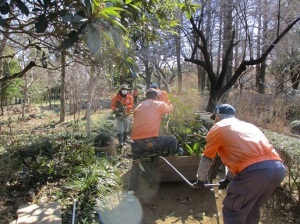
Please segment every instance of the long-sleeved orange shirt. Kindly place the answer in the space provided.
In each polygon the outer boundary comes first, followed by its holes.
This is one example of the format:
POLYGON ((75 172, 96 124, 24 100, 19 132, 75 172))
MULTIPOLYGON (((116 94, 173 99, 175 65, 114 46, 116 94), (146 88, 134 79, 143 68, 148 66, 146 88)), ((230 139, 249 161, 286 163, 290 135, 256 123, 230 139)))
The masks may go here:
POLYGON ((159 95, 159 99, 164 102, 168 104, 170 103, 170 102, 167 92, 162 90, 158 90, 159 95))
POLYGON ((114 112, 117 106, 117 102, 119 101, 120 102, 122 106, 126 106, 127 113, 129 113, 131 109, 132 109, 134 105, 133 101, 133 97, 129 94, 126 95, 126 97, 122 97, 120 94, 116 94, 118 95, 115 95, 112 99, 110 107, 114 112))
POLYGON ((204 150, 204 155, 209 158, 214 158, 218 152, 222 161, 229 169, 235 175, 242 171, 245 168, 255 163, 268 160, 282 160, 279 156, 276 151, 259 128, 249 123, 241 121, 235 118, 228 118, 220 121, 215 124, 209 132, 206 138, 207 139, 207 143, 204 150))
POLYGON ((134 121, 131 136, 132 139, 135 140, 154 137, 158 137, 161 123, 161 119, 164 114, 168 114, 174 110, 173 106, 170 103, 169 105, 162 101, 147 99, 137 106, 134 111, 134 121))

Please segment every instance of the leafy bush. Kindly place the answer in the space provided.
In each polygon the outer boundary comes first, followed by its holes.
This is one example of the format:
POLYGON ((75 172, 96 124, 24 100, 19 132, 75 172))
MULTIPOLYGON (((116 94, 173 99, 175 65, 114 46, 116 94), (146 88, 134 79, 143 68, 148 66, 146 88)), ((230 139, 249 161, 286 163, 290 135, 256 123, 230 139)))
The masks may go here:
POLYGON ((289 220, 299 220, 300 208, 300 149, 300 145, 299 140, 300 139, 282 135, 266 130, 263 131, 279 153, 282 159, 287 170, 287 172, 285 180, 281 187, 283 189, 276 191, 274 197, 275 199, 269 203, 269 207, 278 208, 275 210, 281 213, 289 214, 289 220), (283 202, 285 206, 280 206, 283 202), (285 197, 282 196, 285 195, 285 197))
POLYGON ((99 147, 103 147, 107 146, 112 143, 113 139, 113 136, 115 136, 115 130, 113 120, 110 120, 110 117, 102 117, 102 118, 98 120, 96 127, 96 135, 94 141, 94 145, 99 147))
POLYGON ((292 132, 292 133, 299 134, 300 134, 300 120, 295 120, 290 123, 290 124, 292 132))
MULTIPOLYGON (((73 199, 77 199, 76 223, 95 223, 98 221, 94 214, 96 200, 111 192, 119 189, 122 185, 118 168, 114 166, 116 162, 110 157, 95 155, 93 144, 93 137, 88 138, 85 133, 79 132, 76 133, 67 132, 50 136, 46 139, 42 137, 33 139, 23 139, 22 143, 16 147, 12 146, 8 151, 12 153, 1 154, 0 160, 1 170, 8 170, 10 173, 1 172, 1 186, 7 190, 0 192, 1 198, 9 197, 11 189, 13 191, 22 186, 22 191, 28 191, 31 189, 40 189, 44 186, 49 185, 51 189, 51 196, 47 195, 47 201, 56 200, 60 200, 62 208, 62 217, 64 223, 70 223, 71 219, 69 215, 72 211, 73 199), (3 167, 9 163, 8 169, 3 167)), ((34 203, 41 203, 42 193, 34 199, 34 203)))
POLYGON ((180 98, 176 98, 169 96, 176 109, 162 120, 162 127, 166 127, 162 131, 163 134, 170 134, 174 135, 177 139, 179 144, 185 151, 186 155, 197 156, 201 157, 203 152, 204 147, 206 142, 205 138, 206 130, 203 126, 203 122, 200 118, 200 114, 193 110, 193 106, 187 102, 180 100, 180 98))

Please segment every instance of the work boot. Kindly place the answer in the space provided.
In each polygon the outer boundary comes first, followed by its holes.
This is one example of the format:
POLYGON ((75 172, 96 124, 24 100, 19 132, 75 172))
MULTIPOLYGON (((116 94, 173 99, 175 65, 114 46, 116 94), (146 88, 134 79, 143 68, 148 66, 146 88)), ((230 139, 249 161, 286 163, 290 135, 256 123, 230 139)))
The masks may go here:
POLYGON ((119 143, 119 149, 122 149, 123 147, 123 138, 122 134, 117 134, 118 139, 119 143))
POLYGON ((123 145, 127 145, 127 141, 126 143, 128 134, 127 132, 123 132, 123 145))

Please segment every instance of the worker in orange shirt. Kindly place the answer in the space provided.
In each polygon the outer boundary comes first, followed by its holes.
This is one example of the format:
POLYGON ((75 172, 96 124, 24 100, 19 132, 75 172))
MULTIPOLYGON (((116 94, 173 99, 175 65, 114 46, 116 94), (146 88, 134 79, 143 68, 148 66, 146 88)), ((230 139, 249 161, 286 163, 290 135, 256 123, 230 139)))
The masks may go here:
POLYGON ((201 158, 196 176, 198 180, 194 185, 201 188, 208 179, 208 171, 214 157, 218 153, 223 163, 230 170, 225 179, 220 181, 219 189, 226 189, 228 184, 230 184, 227 190, 227 194, 223 201, 223 219, 225 224, 239 223, 248 224, 258 224, 260 219, 260 207, 271 198, 271 196, 277 187, 284 179, 286 170, 279 156, 260 129, 252 124, 239 120, 235 117, 236 111, 230 104, 221 104, 216 106, 215 112, 211 118, 215 120, 215 124, 208 133, 206 138, 207 142, 203 153, 203 157, 201 158))
POLYGON ((121 150, 123 146, 127 144, 126 142, 128 134, 130 123, 130 116, 129 118, 130 113, 133 108, 133 98, 129 93, 130 88, 129 88, 127 84, 122 84, 118 93, 112 98, 111 105, 110 105, 112 110, 115 115, 116 119, 117 133, 118 140, 119 142, 119 147, 121 150))
POLYGON ((163 115, 173 112, 174 109, 171 103, 168 104, 164 102, 159 100, 159 92, 152 88, 151 88, 146 91, 146 99, 137 106, 134 111, 134 121, 131 136, 132 141, 131 146, 133 157, 133 161, 130 175, 129 188, 129 192, 131 193, 139 189, 139 179, 140 169, 138 165, 137 159, 138 159, 147 152, 149 154, 161 154, 165 155, 176 154, 182 154, 181 148, 178 148, 177 140, 175 136, 169 135, 160 136, 159 133, 161 123, 161 119, 163 115))
POLYGON ((152 83, 150 86, 150 88, 153 88, 157 90, 159 94, 159 100, 160 100, 166 103, 170 103, 170 101, 168 97, 168 93, 165 91, 159 89, 157 84, 156 83, 152 83))

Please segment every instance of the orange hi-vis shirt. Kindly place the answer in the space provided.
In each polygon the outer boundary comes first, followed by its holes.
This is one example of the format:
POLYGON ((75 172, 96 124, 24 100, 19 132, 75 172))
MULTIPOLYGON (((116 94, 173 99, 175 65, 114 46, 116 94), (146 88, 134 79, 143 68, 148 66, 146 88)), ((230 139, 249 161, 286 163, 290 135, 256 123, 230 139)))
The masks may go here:
POLYGON ((170 100, 169 100, 167 92, 162 90, 158 90, 159 96, 159 100, 160 100, 168 104, 170 103, 170 100))
POLYGON ((122 106, 126 106, 127 113, 130 113, 130 111, 133 107, 134 105, 133 101, 133 97, 129 94, 126 95, 126 98, 122 97, 120 94, 116 94, 118 95, 115 95, 112 99, 110 107, 111 107, 112 111, 116 111, 115 110, 117 106, 117 102, 119 101, 120 102, 122 106))
POLYGON ((166 104, 165 102, 151 99, 147 99, 137 106, 134 111, 134 121, 132 130, 131 135, 131 139, 135 140, 154 137, 158 137, 161 123, 161 119, 164 114, 168 114, 174 110, 173 106, 170 104, 166 104))
POLYGON ((244 169, 249 166, 256 163, 268 160, 277 160, 281 161, 281 159, 273 147, 259 128, 249 123, 241 121, 235 118, 226 118, 214 124, 212 128, 208 133, 206 138, 207 142, 204 151, 204 155, 209 158, 214 158, 218 152, 222 161, 235 176, 244 169))

